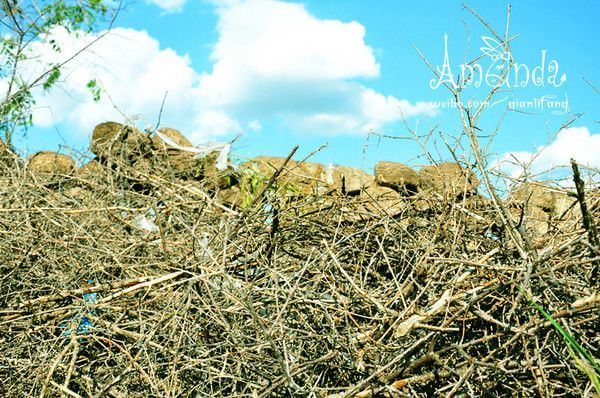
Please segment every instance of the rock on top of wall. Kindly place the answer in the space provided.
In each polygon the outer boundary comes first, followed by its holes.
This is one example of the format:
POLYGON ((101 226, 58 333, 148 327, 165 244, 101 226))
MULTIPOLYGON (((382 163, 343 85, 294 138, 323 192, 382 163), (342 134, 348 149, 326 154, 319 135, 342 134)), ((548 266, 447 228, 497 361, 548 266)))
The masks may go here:
POLYGON ((450 162, 446 162, 435 165, 431 165, 425 166, 420 169, 418 174, 420 187, 424 190, 431 190, 440 194, 450 194, 454 196, 458 195, 464 192, 471 193, 478 187, 479 181, 472 171, 465 169, 456 163, 450 162))
POLYGON ((373 183, 373 176, 372 176, 361 170, 355 168, 344 166, 333 166, 328 172, 329 185, 335 190, 343 194, 354 195, 359 194, 364 189, 374 184, 373 183))
POLYGON ((391 188, 402 194, 413 194, 418 191, 419 179, 417 172, 410 167, 401 163, 385 161, 379 162, 375 165, 375 179, 378 185, 391 188))
POLYGON ((139 155, 143 153, 143 147, 147 140, 145 134, 136 128, 113 122, 106 122, 97 125, 93 131, 90 146, 90 151, 99 157, 104 159, 118 153, 125 153, 129 156, 139 155))
MULTIPOLYGON (((198 162, 194 158, 194 153, 180 150, 172 147, 168 144, 156 133, 152 138, 152 148, 167 160, 169 165, 173 168, 176 173, 190 174, 194 174, 198 162)), ((175 144, 181 147, 192 147, 192 143, 178 130, 167 127, 163 127, 157 131, 175 144)))
POLYGON ((92 159, 80 168, 77 173, 79 177, 86 179, 91 179, 97 176, 101 173, 105 172, 104 166, 99 162, 95 159, 92 159))
POLYGON ((535 207, 547 212, 553 212, 556 206, 557 195, 549 186, 542 183, 534 182, 527 182, 521 184, 514 189, 512 193, 513 199, 523 204, 527 203, 528 207, 535 207))
POLYGON ((3 141, 4 140, 0 139, 0 161, 4 161, 9 158, 12 153, 8 147, 3 141))
POLYGON ((55 152, 49 151, 42 151, 31 156, 28 160, 28 168, 32 171, 36 173, 52 175, 67 175, 77 171, 77 166, 74 160, 69 156, 55 152))
MULTIPOLYGON (((311 194, 319 192, 324 186, 325 177, 326 171, 323 165, 316 163, 304 162, 300 163, 296 161, 290 160, 279 176, 278 181, 282 184, 291 186, 303 194, 311 194)), ((253 159, 245 164, 247 166, 255 165, 259 172, 271 177, 275 172, 281 168, 285 161, 284 157, 260 156, 253 159)))
MULTIPOLYGON (((167 127, 163 127, 158 130, 158 132, 165 136, 176 144, 181 147, 192 147, 192 143, 177 129, 167 127)), ((168 150, 170 147, 159 135, 155 134, 152 138, 152 144, 154 149, 159 150, 168 150)))
MULTIPOLYGON (((375 185, 373 176, 361 170, 355 168, 344 166, 332 166, 326 167, 319 163, 305 162, 300 163, 296 161, 290 160, 285 168, 280 175, 278 181, 284 184, 290 185, 298 189, 301 194, 320 194, 333 191, 343 194, 352 195, 358 195, 367 187, 375 185)), ((260 156, 251 160, 247 164, 256 164, 258 171, 269 177, 275 172, 284 164, 285 158, 266 156, 260 156)))

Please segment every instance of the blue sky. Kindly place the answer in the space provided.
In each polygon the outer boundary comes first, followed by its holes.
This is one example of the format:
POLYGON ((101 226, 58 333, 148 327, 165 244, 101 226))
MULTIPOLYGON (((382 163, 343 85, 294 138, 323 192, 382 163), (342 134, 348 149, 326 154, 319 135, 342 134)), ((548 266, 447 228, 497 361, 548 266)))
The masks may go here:
MULTIPOLYGON (((460 131, 456 109, 438 109, 432 101, 446 101, 452 97, 444 87, 431 88, 432 74, 415 51, 416 45, 434 66, 442 66, 444 59, 444 35, 448 36, 448 56, 454 74, 464 60, 469 31, 468 60, 482 54, 483 36, 492 36, 458 1, 387 1, 329 0, 325 1, 229 0, 157 0, 130 2, 118 16, 112 32, 92 47, 91 52, 67 68, 60 88, 38 96, 34 128, 16 144, 30 152, 67 145, 82 150, 86 148, 93 125, 106 120, 132 120, 141 128, 155 124, 164 93, 168 91, 161 125, 178 128, 198 144, 207 141, 224 141, 242 133, 233 151, 247 157, 262 155, 285 156, 295 144, 300 144, 299 159, 327 142, 328 146, 312 159, 370 169, 377 160, 392 160, 416 165, 427 163, 417 142, 403 139, 367 139, 367 131, 407 138, 407 126, 422 133, 434 128, 450 136, 460 131), (82 84, 93 77, 104 87, 101 103, 94 103, 82 84)), ((550 143, 533 162, 535 171, 566 162, 571 157, 599 168, 600 140, 598 129, 600 96, 583 78, 600 87, 598 72, 600 26, 596 21, 600 5, 596 2, 527 1, 513 4, 511 15, 512 52, 516 61, 531 71, 540 64, 545 49, 544 87, 535 86, 531 80, 497 95, 506 100, 487 110, 480 127, 490 133, 503 120, 491 150, 503 159, 510 153, 522 160, 530 159, 573 113, 584 114, 550 143), (568 98, 569 111, 521 107, 518 111, 505 111, 509 100, 549 99, 553 96, 563 102, 568 98), (566 79, 558 88, 548 83, 550 61, 566 79)), ((474 1, 466 2, 502 34, 504 30, 508 1, 474 1)), ((63 32, 54 33, 67 42, 61 55, 51 54, 41 45, 33 49, 52 62, 96 36, 69 37, 63 32)), ((471 87, 465 91, 466 98, 481 99, 490 88, 484 82, 480 88, 471 87)), ((428 146, 442 158, 449 157, 439 137, 428 146)), ((489 55, 478 61, 485 68, 492 64, 489 55)))

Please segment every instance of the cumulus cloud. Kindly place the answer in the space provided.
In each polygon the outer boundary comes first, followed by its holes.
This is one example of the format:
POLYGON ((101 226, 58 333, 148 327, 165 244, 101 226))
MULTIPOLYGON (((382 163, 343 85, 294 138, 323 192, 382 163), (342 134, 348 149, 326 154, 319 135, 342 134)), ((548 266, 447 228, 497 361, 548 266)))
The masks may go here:
POLYGON ((504 171, 516 178, 523 175, 524 167, 529 167, 529 175, 536 175, 548 173, 555 176, 560 175, 560 170, 555 169, 565 166, 570 168, 570 159, 572 158, 582 165, 593 168, 600 169, 600 135, 591 133, 587 127, 570 127, 560 131, 552 142, 547 145, 538 147, 534 152, 530 152, 522 151, 505 153, 495 166, 495 167, 504 171))
MULTIPOLYGON (((374 91, 355 80, 380 77, 380 69, 372 50, 365 42, 365 29, 360 23, 320 19, 309 14, 303 5, 273 0, 213 0, 218 18, 218 38, 211 55, 213 65, 210 71, 200 73, 192 68, 189 56, 161 46, 158 40, 144 31, 125 28, 113 29, 63 68, 60 83, 48 93, 36 92, 35 124, 44 128, 59 123, 66 123, 81 131, 89 132, 96 123, 111 119, 122 120, 124 115, 142 115, 148 125, 154 124, 159 113, 164 95, 169 92, 161 119, 163 123, 177 126, 197 142, 226 133, 260 130, 269 119, 280 122, 292 131, 318 134, 359 134, 405 117, 434 114, 435 110, 428 103, 414 103, 374 91), (99 104, 94 102, 85 84, 94 78, 103 91, 99 104)), ((50 34, 62 48, 58 54, 47 44, 36 42, 31 45, 32 60, 25 66, 31 76, 67 59, 106 32, 73 34, 57 27, 50 34)), ((152 0, 172 10, 183 4, 184 0, 152 0)))
MULTIPOLYGON (((170 49, 161 49, 158 41, 142 31, 117 27, 63 67, 60 81, 49 93, 42 93, 40 88, 36 92, 36 105, 33 115, 34 124, 41 127, 49 127, 58 123, 67 123, 75 129, 87 132, 97 123, 106 120, 142 117, 141 124, 153 124, 158 116, 164 96, 167 92, 166 105, 162 120, 176 124, 198 138, 225 133, 236 126, 236 122, 220 111, 203 108, 198 91, 198 74, 192 69, 188 55, 180 55, 170 49), (96 80, 103 91, 100 102, 96 103, 86 85, 89 80, 96 80)), ((25 66, 28 75, 33 78, 51 65, 61 63, 105 33, 93 34, 78 33, 74 35, 61 28, 55 28, 50 34, 61 46, 61 52, 54 51, 50 45, 39 42, 33 43, 30 50, 34 56, 25 66)))
POLYGON ((147 3, 153 4, 164 10, 166 12, 178 12, 182 11, 184 6, 187 1, 185 0, 146 0, 147 3))
POLYGON ((321 20, 310 15, 301 4, 287 3, 274 0, 241 1, 220 6, 217 11, 219 15, 218 29, 220 37, 211 57, 216 61, 213 78, 217 78, 219 73, 240 67, 256 75, 272 79, 337 79, 364 76, 374 77, 379 75, 379 66, 375 59, 371 48, 364 43, 365 30, 363 26, 356 22, 345 23, 338 20, 321 20))
POLYGON ((201 77, 202 94, 207 102, 227 110, 238 118, 278 116, 288 125, 299 131, 306 129, 314 133, 361 133, 401 118, 422 114, 432 115, 435 110, 427 103, 414 104, 378 93, 351 80, 357 78, 374 78, 380 76, 380 68, 371 49, 365 42, 365 29, 360 23, 318 19, 308 13, 303 5, 272 0, 252 0, 240 1, 230 0, 217 2, 219 40, 211 56, 215 63, 211 72, 201 77))

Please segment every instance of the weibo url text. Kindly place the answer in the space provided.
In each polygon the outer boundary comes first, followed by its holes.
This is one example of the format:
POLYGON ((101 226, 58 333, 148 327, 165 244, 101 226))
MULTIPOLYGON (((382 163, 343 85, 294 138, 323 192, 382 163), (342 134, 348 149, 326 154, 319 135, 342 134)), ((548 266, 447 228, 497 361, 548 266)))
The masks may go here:
POLYGON ((442 101, 429 101, 429 105, 436 109, 477 109, 481 107, 487 108, 502 104, 511 110, 515 110, 527 112, 541 112, 549 110, 553 114, 567 114, 570 110, 568 97, 565 95, 564 99, 559 99, 553 95, 546 95, 525 100, 519 99, 510 99, 507 97, 502 99, 491 101, 479 101, 475 100, 461 101, 457 101, 454 99, 450 99, 442 101))

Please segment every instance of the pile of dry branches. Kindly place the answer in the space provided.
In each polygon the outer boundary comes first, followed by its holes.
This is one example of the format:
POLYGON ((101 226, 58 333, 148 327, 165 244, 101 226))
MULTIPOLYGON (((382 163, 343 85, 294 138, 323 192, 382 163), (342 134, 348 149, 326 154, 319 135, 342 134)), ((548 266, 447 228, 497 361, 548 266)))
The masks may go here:
MULTIPOLYGON (((276 186, 245 209, 231 209, 218 202, 213 191, 169 177, 168 173, 153 174, 130 166, 124 161, 90 174, 40 178, 10 156, 0 162, 0 396, 138 397, 153 396, 317 396, 593 396, 594 363, 577 352, 531 302, 537 303, 594 358, 599 357, 600 303, 597 280, 591 275, 600 255, 583 227, 579 205, 551 225, 545 237, 530 245, 526 238, 519 247, 502 221, 504 205, 480 197, 444 198, 433 195, 417 206, 407 198, 403 212, 392 216, 372 205, 370 217, 348 217, 360 204, 357 198, 338 196, 326 198, 306 197, 288 201, 276 186)), ((600 213, 589 197, 588 207, 596 223, 600 213)), ((514 227, 527 236, 524 223, 514 227)))

